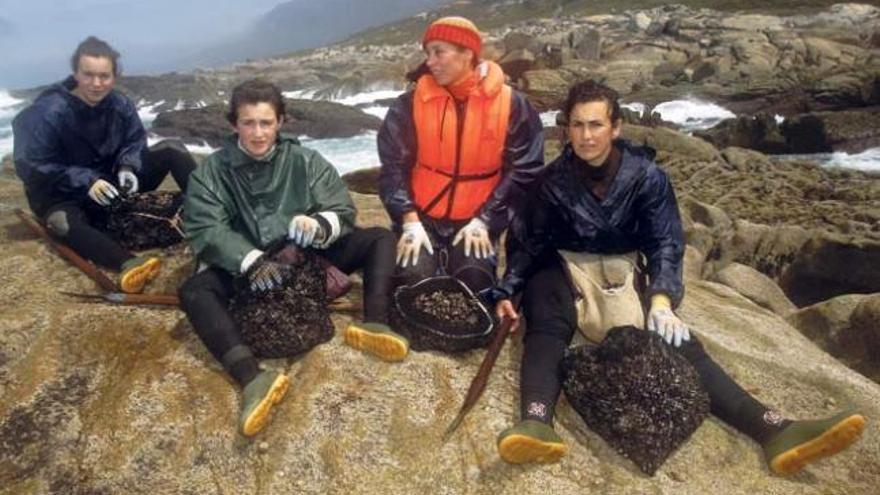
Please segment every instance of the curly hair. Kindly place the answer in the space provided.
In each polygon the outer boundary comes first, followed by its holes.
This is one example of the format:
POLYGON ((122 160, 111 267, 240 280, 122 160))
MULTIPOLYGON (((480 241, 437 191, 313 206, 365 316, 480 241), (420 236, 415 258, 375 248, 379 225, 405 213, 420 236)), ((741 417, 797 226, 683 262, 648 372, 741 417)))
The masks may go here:
POLYGON ((274 108, 277 118, 280 119, 285 116, 285 108, 284 99, 278 87, 267 81, 260 79, 250 79, 238 85, 233 89, 226 118, 233 126, 237 124, 238 110, 242 105, 262 103, 268 103, 274 108))
POLYGON ((579 104, 597 101, 602 101, 606 102, 610 111, 610 117, 612 122, 618 122, 621 117, 621 113, 619 101, 619 94, 614 90, 607 86, 590 79, 577 83, 570 88, 568 95, 564 103, 562 112, 565 124, 569 121, 571 113, 575 106, 579 104))

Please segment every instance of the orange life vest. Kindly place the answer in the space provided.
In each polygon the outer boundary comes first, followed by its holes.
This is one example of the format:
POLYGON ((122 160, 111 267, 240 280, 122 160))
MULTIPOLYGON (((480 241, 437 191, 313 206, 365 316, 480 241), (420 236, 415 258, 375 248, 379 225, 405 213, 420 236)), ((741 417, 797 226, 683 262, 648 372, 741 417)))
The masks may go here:
POLYGON ((488 73, 476 86, 467 99, 465 117, 459 142, 459 126, 455 100, 445 88, 438 85, 429 73, 418 80, 413 99, 413 119, 416 129, 418 152, 411 178, 414 203, 421 212, 435 218, 462 220, 473 218, 491 194, 501 178, 502 159, 511 107, 512 89, 504 83, 504 75, 498 64, 486 62, 489 66, 488 73))

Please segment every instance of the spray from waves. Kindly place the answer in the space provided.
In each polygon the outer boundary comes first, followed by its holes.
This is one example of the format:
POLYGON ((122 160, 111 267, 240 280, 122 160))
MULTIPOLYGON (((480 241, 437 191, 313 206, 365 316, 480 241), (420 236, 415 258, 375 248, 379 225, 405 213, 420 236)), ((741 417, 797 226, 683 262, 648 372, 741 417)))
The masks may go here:
POLYGON ((792 155, 774 155, 774 158, 785 160, 803 160, 816 162, 825 167, 835 167, 880 173, 880 147, 869 149, 859 153, 851 154, 844 152, 840 152, 792 155))
POLYGON ((12 121, 14 117, 26 103, 26 101, 14 97, 5 90, 0 90, 0 159, 13 152, 12 121))
POLYGON ((679 125, 684 133, 711 128, 723 120, 736 117, 736 115, 725 108, 713 103, 697 99, 674 100, 662 103, 654 107, 653 111, 659 113, 662 119, 679 125))
POLYGON ((373 131, 349 138, 313 139, 306 137, 300 138, 302 145, 317 151, 329 161, 341 175, 355 170, 380 166, 376 143, 377 133, 373 131))

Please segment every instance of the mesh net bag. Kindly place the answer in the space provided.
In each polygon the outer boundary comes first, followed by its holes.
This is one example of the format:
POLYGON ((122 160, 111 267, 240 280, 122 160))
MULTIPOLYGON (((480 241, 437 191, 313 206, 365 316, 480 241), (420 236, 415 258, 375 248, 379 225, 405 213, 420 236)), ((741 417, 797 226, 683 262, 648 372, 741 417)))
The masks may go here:
POLYGON ((330 317, 330 312, 326 302, 325 273, 324 268, 316 255, 307 251, 299 251, 293 256, 287 255, 288 251, 283 250, 273 255, 274 259, 284 264, 283 279, 281 286, 264 292, 252 291, 248 286, 239 291, 230 303, 230 314, 239 327, 244 341, 258 357, 267 358, 290 357, 309 350, 315 346, 331 339, 335 330, 330 317))
POLYGON ((181 226, 181 214, 184 196, 179 192, 163 191, 153 191, 123 196, 109 206, 104 231, 124 248, 135 251, 167 247, 181 242, 184 238, 181 226))
POLYGON ((690 363, 654 333, 629 326, 612 328, 599 346, 588 345, 571 349, 563 360, 564 380, 563 385, 567 398, 589 427, 625 457, 630 458, 645 474, 652 475, 662 464, 699 426, 709 413, 709 399, 696 372, 690 363))
POLYGON ((392 328, 409 338, 411 349, 418 351, 435 350, 447 352, 460 352, 488 345, 495 327, 493 318, 465 284, 456 278, 443 276, 429 278, 412 285, 398 287, 394 294, 390 318, 392 328))

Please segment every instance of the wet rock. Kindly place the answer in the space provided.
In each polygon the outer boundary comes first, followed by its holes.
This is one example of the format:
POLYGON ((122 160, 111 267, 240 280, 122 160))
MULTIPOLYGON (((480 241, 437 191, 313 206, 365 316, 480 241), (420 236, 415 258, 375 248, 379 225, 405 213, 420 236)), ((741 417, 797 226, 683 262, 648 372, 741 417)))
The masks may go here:
POLYGON ((797 306, 804 306, 844 294, 880 292, 880 241, 864 240, 854 241, 843 236, 824 233, 811 238, 796 254, 790 265, 779 275, 779 285, 797 306))
MULTIPOLYGON (((369 130, 378 130, 381 124, 381 120, 358 109, 331 102, 294 99, 287 99, 286 104, 286 119, 281 131, 295 135, 304 135, 316 138, 351 137, 369 130)), ((182 110, 160 113, 153 123, 152 132, 161 136, 182 138, 185 142, 199 144, 203 142, 215 147, 221 146, 224 140, 231 134, 232 130, 225 116, 227 109, 225 105, 214 105, 203 108, 182 110)))
POLYGON ((734 119, 727 119, 710 129, 693 132, 695 136, 706 140, 718 148, 737 147, 755 150, 765 153, 782 153, 791 152, 788 144, 773 116, 766 114, 760 114, 755 116, 741 116, 734 119))
POLYGON ((709 399, 695 370, 682 356, 678 354, 656 334, 632 327, 618 327, 611 330, 599 346, 584 346, 570 350, 563 362, 564 376, 563 384, 567 399, 589 427, 625 457, 631 460, 646 474, 652 475, 675 450, 691 436, 709 414, 709 399))
POLYGON ((738 263, 733 263, 712 274, 709 280, 720 283, 732 288, 747 298, 760 306, 770 310, 783 317, 797 309, 773 280, 755 269, 738 263))

